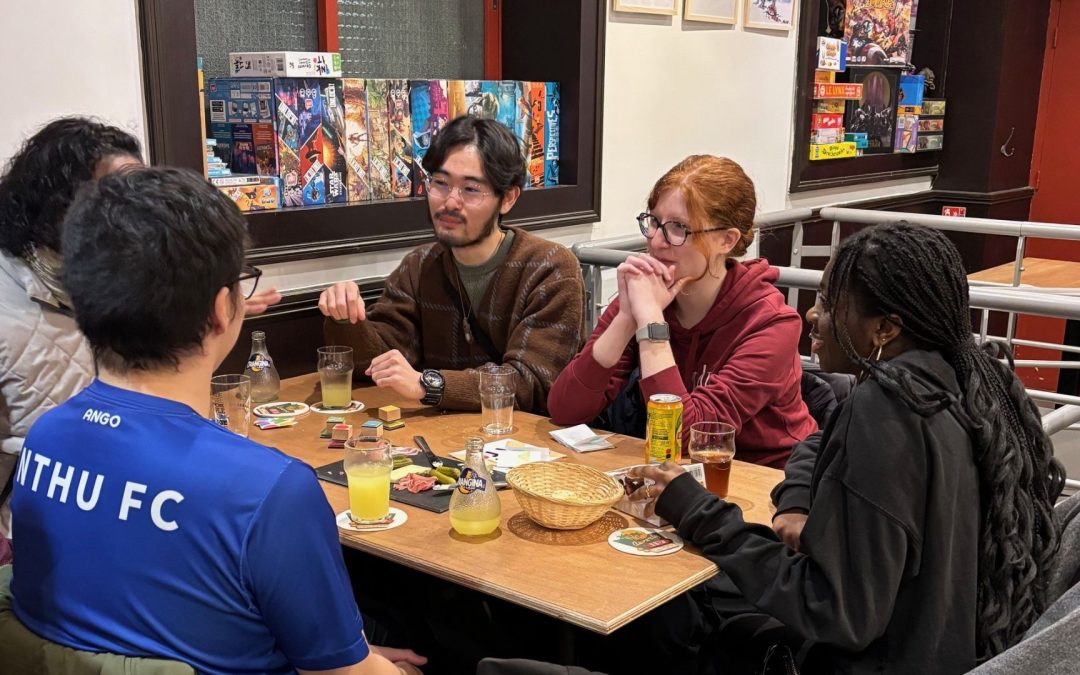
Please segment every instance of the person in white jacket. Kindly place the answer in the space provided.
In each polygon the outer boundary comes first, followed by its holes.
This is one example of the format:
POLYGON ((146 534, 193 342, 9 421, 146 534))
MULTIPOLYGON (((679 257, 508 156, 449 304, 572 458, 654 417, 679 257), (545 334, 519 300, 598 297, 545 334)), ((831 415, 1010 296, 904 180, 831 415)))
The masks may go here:
POLYGON ((9 162, 0 180, 0 487, 0 536, 9 534, 10 522, 6 499, 13 470, 27 430, 42 413, 63 402, 89 384, 95 373, 90 349, 76 325, 65 290, 60 283, 60 222, 81 186, 97 177, 131 164, 141 164, 139 142, 124 130, 78 116, 53 120, 28 139, 9 162))
MULTIPOLYGON (((96 373, 91 352, 75 321, 68 296, 61 283, 60 226, 64 216, 84 184, 128 166, 142 164, 139 142, 124 130, 84 117, 65 117, 51 121, 30 137, 10 160, 0 178, 0 537, 10 537, 11 526, 7 500, 10 490, 10 479, 27 431, 41 414, 68 399, 90 383, 96 373)), ((281 298, 272 288, 251 298, 246 306, 247 315, 258 313, 281 298)))

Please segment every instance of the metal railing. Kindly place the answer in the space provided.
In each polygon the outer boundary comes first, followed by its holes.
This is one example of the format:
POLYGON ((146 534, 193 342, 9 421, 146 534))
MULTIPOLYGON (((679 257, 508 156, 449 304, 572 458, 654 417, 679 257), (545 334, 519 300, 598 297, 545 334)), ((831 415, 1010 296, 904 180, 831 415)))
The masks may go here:
MULTIPOLYGON (((983 312, 984 317, 991 311, 1040 316, 1074 320, 1080 320, 1080 297, 1021 292, 1019 288, 1011 288, 1006 292, 993 288, 975 286, 969 289, 970 307, 983 312)), ((574 250, 584 270, 591 270, 592 279, 599 279, 603 268, 617 266, 633 252, 641 247, 642 240, 639 236, 634 247, 632 238, 618 238, 618 242, 627 248, 621 249, 605 248, 601 246, 606 240, 599 240, 588 245, 575 246, 574 250)), ((1043 419, 1044 428, 1050 436, 1063 430, 1080 428, 1080 397, 1029 389, 1028 394, 1035 400, 1064 406, 1046 414, 1043 419)), ((779 275, 776 286, 789 288, 789 300, 801 290, 816 290, 819 286, 823 272, 795 267, 777 267, 779 275)), ((1051 368, 1074 367, 1075 361, 1016 361, 1018 366, 1025 365, 1051 368)), ((1080 352, 1080 348, 1011 338, 1012 344, 1024 344, 1051 349, 1062 349, 1075 353, 1080 352)), ((590 303, 595 312, 600 306, 595 301, 601 294, 599 285, 591 297, 590 303)), ((1080 489, 1080 480, 1069 479, 1066 486, 1072 490, 1080 489)), ((985 327, 975 337, 983 340, 996 338, 987 334, 985 327)), ((1080 240, 1080 231, 1075 238, 1080 240)))

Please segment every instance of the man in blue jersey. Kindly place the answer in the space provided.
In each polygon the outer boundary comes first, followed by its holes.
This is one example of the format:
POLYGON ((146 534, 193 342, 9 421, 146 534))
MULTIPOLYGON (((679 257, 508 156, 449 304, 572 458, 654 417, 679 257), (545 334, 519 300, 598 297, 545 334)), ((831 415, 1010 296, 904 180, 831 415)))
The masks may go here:
POLYGON ((93 349, 100 374, 87 389, 41 417, 28 433, 16 472, 12 509, 19 540, 11 591, 15 616, 38 637, 75 649, 180 660, 208 673, 323 672, 392 675, 415 673, 424 660, 409 651, 369 647, 343 562, 333 514, 310 466, 239 436, 203 418, 210 408, 208 380, 238 339, 245 298, 253 292, 259 271, 244 265, 245 224, 230 200, 195 174, 176 169, 150 168, 105 177, 81 195, 63 227, 64 284, 69 290, 79 326, 93 349))

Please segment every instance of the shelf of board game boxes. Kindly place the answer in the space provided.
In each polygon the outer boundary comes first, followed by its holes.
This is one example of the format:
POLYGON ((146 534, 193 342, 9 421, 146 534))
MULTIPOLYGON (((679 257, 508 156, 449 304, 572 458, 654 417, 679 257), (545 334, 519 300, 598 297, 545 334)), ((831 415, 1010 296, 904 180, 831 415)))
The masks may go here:
POLYGON ((425 174, 420 164, 434 136, 452 119, 464 113, 496 119, 512 131, 519 140, 527 167, 527 189, 559 186, 559 83, 552 82, 469 80, 375 79, 318 77, 231 77, 206 79, 203 93, 207 118, 206 161, 208 179, 232 199, 243 212, 288 210, 409 200, 425 196, 425 174))

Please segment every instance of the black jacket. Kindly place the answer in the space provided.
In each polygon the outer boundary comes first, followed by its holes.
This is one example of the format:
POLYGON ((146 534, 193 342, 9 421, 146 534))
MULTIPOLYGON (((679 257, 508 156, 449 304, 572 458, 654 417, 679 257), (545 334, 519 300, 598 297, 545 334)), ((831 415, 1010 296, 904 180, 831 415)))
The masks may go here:
MULTIPOLYGON (((787 548, 768 527, 744 523, 740 509, 709 494, 689 476, 678 477, 661 495, 656 510, 723 570, 751 603, 821 647, 836 673, 963 673, 976 666, 976 576, 980 501, 970 436, 950 409, 923 418, 873 380, 867 380, 841 404, 822 433, 819 454, 805 465, 813 467, 809 491, 809 516, 801 537, 801 553, 787 548)), ((953 369, 936 352, 910 351, 890 361, 913 374, 918 388, 960 394, 953 369)))

